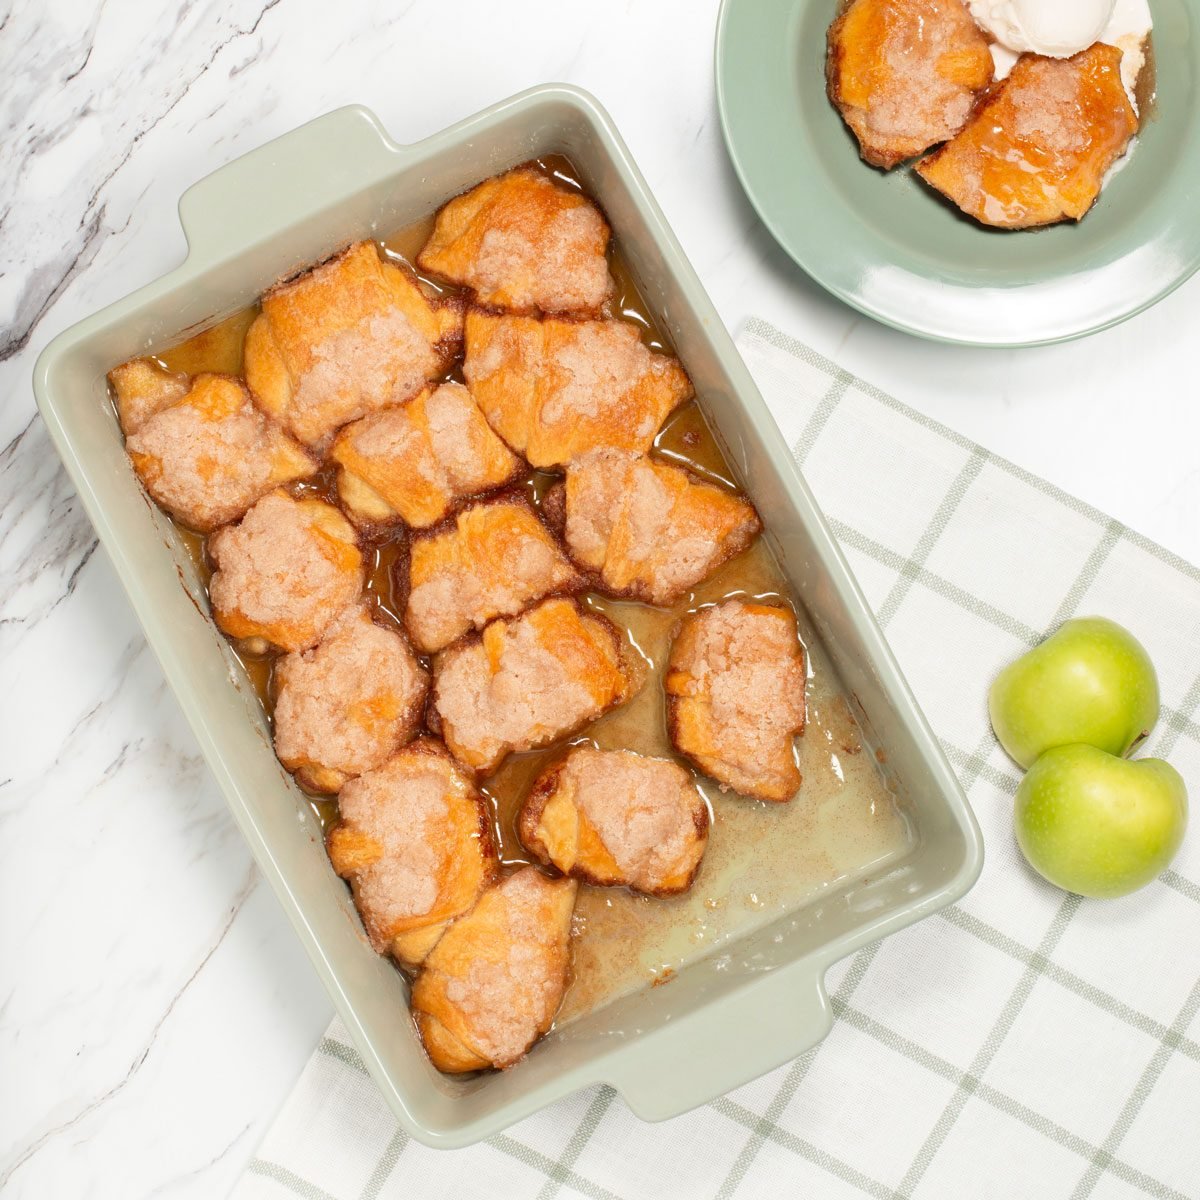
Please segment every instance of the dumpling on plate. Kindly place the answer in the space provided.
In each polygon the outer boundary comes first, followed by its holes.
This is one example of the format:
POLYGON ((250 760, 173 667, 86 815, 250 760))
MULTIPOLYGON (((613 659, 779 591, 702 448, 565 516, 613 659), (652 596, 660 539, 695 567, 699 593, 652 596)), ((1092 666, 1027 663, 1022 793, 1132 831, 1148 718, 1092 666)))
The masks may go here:
POLYGON ((994 66, 987 39, 961 0, 848 0, 828 29, 826 74, 828 96, 858 140, 863 159, 886 170, 953 136, 967 122, 976 100, 992 81, 994 66))
POLYGON ((568 464, 565 483, 551 490, 546 505, 552 523, 560 518, 568 553, 577 565, 597 577, 597 589, 614 596, 627 596, 657 605, 670 606, 729 559, 748 547, 762 527, 755 509, 745 497, 700 480, 686 470, 657 461, 641 453, 607 448, 586 453, 568 464))
POLYGON ((458 502, 499 488, 517 479, 525 466, 490 428, 466 387, 455 382, 424 389, 408 402, 369 415, 341 429, 330 452, 339 465, 338 493, 351 518, 363 526, 402 521, 414 528, 426 528, 442 520, 458 502))
POLYGON ((793 613, 788 608, 733 599, 703 608, 685 618, 670 651, 666 679, 669 731, 674 748, 717 782, 748 797, 772 801, 789 801, 801 785, 793 741, 803 730, 806 717, 806 664, 793 613))
POLYGON ((418 732, 429 680, 403 633, 375 622, 364 604, 349 608, 331 625, 315 648, 287 655, 275 667, 274 739, 277 756, 305 787, 319 792, 336 792, 349 779, 378 766, 418 732))
POLYGON ((479 305, 513 311, 541 311, 596 314, 614 288, 605 259, 610 230, 591 200, 558 184, 534 168, 525 166, 488 180, 446 204, 437 215, 434 231, 417 259, 419 267, 472 290, 479 305))
POLYGON ((1106 171, 1124 152, 1139 123, 1120 76, 1121 50, 1098 42, 1067 60, 1023 54, 1009 75, 992 89, 961 133, 916 164, 916 173, 982 224, 1004 228, 1026 228, 1082 218, 1099 195, 1106 171))
POLYGON ((404 620, 416 647, 423 652, 436 652, 474 629, 480 629, 494 617, 516 615, 547 594, 576 590, 582 581, 549 531, 523 496, 506 496, 462 509, 446 529, 431 531, 414 539, 409 554, 409 590, 404 620))
POLYGON ((568 878, 549 879, 534 867, 523 867, 485 891, 472 911, 451 925, 426 960, 412 990, 412 1005, 418 1029, 433 1064, 443 1071, 453 1073, 513 1066, 550 1027, 560 1006, 569 977, 571 927, 577 884, 568 878))
POLYGON ((708 843, 709 812, 688 771, 669 759, 649 757, 626 750, 602 750, 581 744, 537 778, 517 818, 519 835, 524 846, 542 862, 584 882, 600 886, 626 885, 647 895, 664 896, 684 892, 691 886, 708 843))
POLYGON ((486 626, 481 635, 462 640, 441 653, 434 662, 432 717, 448 746, 460 761, 479 773, 491 773, 509 753, 543 746, 580 728, 633 695, 644 680, 644 671, 610 620, 569 600, 554 598, 514 619, 497 619, 486 626))
POLYGON ((242 381, 226 375, 202 374, 189 381, 144 360, 134 360, 109 373, 126 438, 126 450, 138 476, 157 503, 186 526, 205 533, 242 516, 254 502, 279 485, 314 474, 319 464, 277 424, 256 409, 242 381))
POLYGON ((345 784, 339 796, 339 818, 327 836, 327 849, 335 871, 350 882, 354 899, 374 949, 412 967, 420 963, 437 943, 450 922, 471 909, 483 888, 493 879, 497 866, 489 812, 471 780, 436 739, 423 737, 400 750, 380 766, 345 784))
POLYGON ((314 646, 346 608, 357 600, 364 582, 362 559, 353 528, 338 509, 316 498, 296 499, 279 489, 268 494, 249 510, 239 524, 224 527, 211 536, 207 547, 215 568, 208 590, 216 622, 231 638, 260 640, 289 651, 302 651, 314 646))
POLYGON ((247 331, 244 349, 244 378, 261 407, 282 422, 302 443, 322 450, 338 427, 382 408, 408 400, 447 370, 461 341, 462 313, 459 303, 429 296, 413 274, 397 264, 382 260, 374 243, 362 241, 297 278, 265 293, 260 314, 247 331))
POLYGON ((621 321, 579 321, 499 315, 473 310, 466 316, 464 377, 488 422, 507 443, 537 468, 556 468, 601 445, 647 451, 668 413, 693 395, 692 383, 676 358, 649 350, 634 325, 621 321))

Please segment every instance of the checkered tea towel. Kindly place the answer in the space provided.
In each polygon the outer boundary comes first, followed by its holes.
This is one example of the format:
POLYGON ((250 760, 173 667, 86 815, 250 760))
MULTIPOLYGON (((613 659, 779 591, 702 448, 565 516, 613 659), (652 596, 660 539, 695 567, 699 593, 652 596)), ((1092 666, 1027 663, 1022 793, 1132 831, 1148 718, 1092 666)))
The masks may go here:
POLYGON ((941 1200, 1130 1200, 1142 1197, 1200 1198, 1200 830, 1193 831, 1172 869, 1140 893, 1120 901, 1083 901, 1046 884, 1025 865, 1012 839, 1011 802, 1019 777, 988 728, 984 694, 994 672, 1071 614, 1102 613, 1130 627, 1148 648, 1160 672, 1163 714, 1144 753, 1168 757, 1200 793, 1200 572, 1102 514, 907 407, 756 319, 738 343, 966 790, 985 834, 987 859, 981 880, 960 905, 857 953, 828 975, 836 1023, 824 1043, 789 1065, 683 1117, 644 1125, 604 1086, 576 1095, 470 1150, 430 1151, 399 1131, 339 1024, 332 1025, 234 1193, 236 1200, 344 1200, 578 1196, 630 1200, 779 1197, 941 1200))

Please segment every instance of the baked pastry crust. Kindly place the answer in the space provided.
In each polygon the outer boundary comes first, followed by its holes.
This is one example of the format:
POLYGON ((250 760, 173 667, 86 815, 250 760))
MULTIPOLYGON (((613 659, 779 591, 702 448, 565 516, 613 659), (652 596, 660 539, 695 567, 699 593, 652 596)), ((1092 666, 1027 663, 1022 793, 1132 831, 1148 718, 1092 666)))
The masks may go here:
POLYGON ((582 195, 558 185, 534 168, 524 167, 490 179, 446 204, 438 213, 434 230, 417 260, 420 268, 471 289, 480 305, 519 312, 568 312, 595 315, 615 288, 607 267, 606 253, 610 230, 593 203, 582 195))
POLYGON ((569 977, 571 921, 578 884, 568 878, 549 879, 534 867, 524 867, 485 891, 472 911, 452 924, 429 955, 412 989, 412 1005, 416 1024, 432 1062, 444 1072, 459 1073, 492 1067, 507 1068, 521 1059, 536 1039, 548 1031, 562 1000, 569 977))
POLYGON ((474 309, 466 317, 464 377, 490 425, 507 443, 537 468, 560 467, 586 451, 602 446, 647 451, 668 413, 693 395, 692 383, 676 358, 647 349, 634 325, 620 321, 583 321, 498 315, 474 309))
POLYGON ((828 96, 858 140, 863 159, 886 170, 953 136, 968 119, 975 101, 993 79, 994 67, 987 40, 962 0, 849 0, 828 29, 826 73, 828 96))
POLYGON ((356 905, 374 950, 389 954, 408 967, 421 963, 452 920, 470 910, 480 893, 494 879, 498 865, 489 812, 472 781, 438 740, 423 736, 397 752, 378 767, 345 784, 339 796, 339 819, 327 835, 327 850, 335 870, 350 882, 356 905))
POLYGON ((332 445, 331 457, 339 463, 338 492, 348 514, 360 526, 386 525, 401 520, 413 528, 427 528, 442 520, 458 503, 513 483, 526 466, 492 430, 464 385, 447 382, 435 388, 426 388, 408 402, 372 414, 343 428, 332 445))
POLYGON ((304 651, 315 645, 346 608, 357 601, 363 585, 363 568, 354 530, 337 508, 315 498, 295 499, 280 489, 268 494, 250 509, 240 523, 220 529, 209 538, 208 552, 216 568, 208 587, 214 616, 221 629, 234 639, 262 639, 287 651, 304 651))
POLYGON ((762 529, 755 508, 742 496, 704 482, 686 470, 661 463, 639 453, 607 448, 583 454, 568 466, 565 483, 552 490, 546 506, 551 521, 560 516, 566 547, 574 563, 594 576, 597 589, 610 596, 628 597, 664 607, 672 604, 735 555, 746 549, 762 529))
POLYGON ((461 341, 462 313, 459 301, 428 296, 412 273, 394 262, 382 260, 374 244, 364 240, 292 281, 274 288, 262 298, 262 311, 247 331, 244 349, 244 378, 261 407, 282 422, 302 443, 322 450, 339 426, 411 397, 447 370, 461 341))
POLYGON ((134 360, 109 373, 126 438, 126 449, 134 469, 155 501, 183 524, 204 533, 241 517, 253 503, 277 486, 315 473, 318 463, 279 426, 256 409, 245 386, 235 377, 203 373, 192 379, 168 372, 147 360, 134 360))
POLYGON ((305 788, 320 792, 335 793, 350 779, 376 767, 414 736, 421 724, 430 679, 401 631, 374 622, 364 603, 346 610, 330 627, 316 648, 284 657, 275 667, 274 739, 277 756, 305 788))
POLYGON ((631 697, 644 681, 644 669, 610 620, 569 600, 553 597, 515 619, 495 619, 480 634, 462 640, 441 653, 435 661, 430 716, 452 752, 463 764, 480 773, 491 773, 509 753, 539 747, 567 735, 631 697))
POLYGON ((998 82, 979 105, 971 120, 954 139, 921 160, 915 168, 919 175, 975 220, 994 227, 1018 229, 1083 218, 1099 195, 1106 172, 1125 149, 1139 125, 1120 74, 1121 50, 1098 42, 1067 60, 1027 54, 1020 58, 1007 78, 998 82))
POLYGON ((127 438, 138 430, 154 414, 177 403, 186 396, 191 386, 191 381, 186 374, 171 372, 149 358, 136 358, 122 364, 109 372, 108 379, 113 391, 120 425, 127 438))
POLYGON ((691 887, 708 842, 709 812, 689 772, 671 760, 643 756, 627 750, 601 750, 582 744, 538 777, 520 811, 517 826, 522 844, 542 862, 584 882, 599 886, 625 885, 650 896, 679 894, 691 887))
POLYGON ((425 654, 439 651, 469 632, 480 629, 495 617, 517 615, 548 594, 576 591, 583 581, 523 494, 510 494, 464 508, 443 528, 432 530, 413 539, 409 556, 409 587, 404 619, 415 646, 425 654))
POLYGON ((806 713, 806 664, 793 613, 788 608, 734 600, 703 608, 684 619, 670 652, 665 682, 669 732, 673 746, 706 775, 748 797, 778 802, 791 799, 802 784, 795 756, 793 739, 803 732, 806 713))

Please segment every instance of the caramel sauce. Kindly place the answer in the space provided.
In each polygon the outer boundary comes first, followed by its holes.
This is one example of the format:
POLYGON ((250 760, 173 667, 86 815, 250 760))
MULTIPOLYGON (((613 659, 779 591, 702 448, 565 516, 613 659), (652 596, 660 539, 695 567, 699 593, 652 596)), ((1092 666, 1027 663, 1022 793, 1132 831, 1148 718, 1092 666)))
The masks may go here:
POLYGON ((1157 117, 1157 75, 1154 38, 1152 33, 1146 39, 1143 46, 1144 60, 1136 81, 1134 91, 1139 117, 1139 131, 1149 121, 1157 117))
MULTIPOLYGON (((796 604, 765 539, 760 538, 677 604, 667 609, 588 594, 584 602, 613 620, 646 664, 646 682, 632 700, 563 741, 542 750, 511 755, 480 787, 492 809, 500 859, 510 866, 531 861, 515 833, 517 813, 535 777, 579 741, 676 759, 667 734, 663 674, 672 639, 682 617, 699 606, 738 595, 792 606, 809 659, 808 724, 795 752, 805 781, 795 799, 782 805, 741 798, 698 776, 697 783, 710 809, 712 835, 695 885, 683 896, 662 900, 638 896, 623 888, 580 887, 575 913, 573 979, 555 1025, 560 1025, 647 983, 664 983, 692 959, 802 904, 819 891, 899 859, 911 845, 911 832, 863 740, 833 670, 802 607, 796 604)), ((720 485, 735 487, 735 476, 697 401, 692 400, 671 415, 655 441, 655 453, 720 485)), ((258 311, 255 305, 156 355, 163 365, 178 372, 240 371, 244 333, 258 311)), ((402 528, 360 539, 367 575, 366 596, 382 621, 401 626, 408 536, 402 528)), ((610 261, 617 288, 612 311, 637 325, 649 347, 671 353, 671 346, 642 301, 632 272, 615 248, 610 261)), ((432 217, 379 240, 388 257, 411 267, 432 228, 432 217)), ((258 654, 234 647, 269 718, 273 705, 272 669, 280 653, 258 654)), ((329 465, 313 478, 290 486, 291 492, 337 503, 335 471, 329 465)), ((176 525, 206 589, 211 572, 202 535, 176 525)), ((308 800, 323 831, 337 819, 337 798, 312 795, 308 800)), ((533 470, 523 484, 536 507, 558 475, 533 470)), ((579 186, 566 159, 548 158, 539 167, 571 187, 579 186)), ((461 378, 457 366, 447 377, 461 378)))

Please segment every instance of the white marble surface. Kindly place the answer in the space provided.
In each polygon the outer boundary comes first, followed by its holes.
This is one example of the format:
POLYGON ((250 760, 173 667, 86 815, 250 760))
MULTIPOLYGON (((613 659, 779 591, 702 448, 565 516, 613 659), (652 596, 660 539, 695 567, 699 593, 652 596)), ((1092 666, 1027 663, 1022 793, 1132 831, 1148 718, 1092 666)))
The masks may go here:
POLYGON ((1200 278, 1126 325, 1079 343, 1031 351, 991 352, 933 346, 880 327, 826 297, 777 250, 739 193, 718 134, 711 69, 716 0, 598 2, 447 0, 335 5, 295 0, 191 0, 159 6, 128 0, 18 0, 0 8, 0 381, 0 1150, 0 1192, 13 1197, 221 1196, 261 1136, 332 1010, 270 894, 261 883, 35 415, 29 379, 36 354, 58 330, 174 266, 185 250, 174 207, 185 186, 236 155, 328 109, 356 100, 373 108, 398 140, 414 140, 517 90, 545 80, 567 80, 591 89, 610 109, 729 326, 755 311, 914 405, 1081 496, 1193 561, 1200 559, 1200 473, 1193 375, 1200 278))

